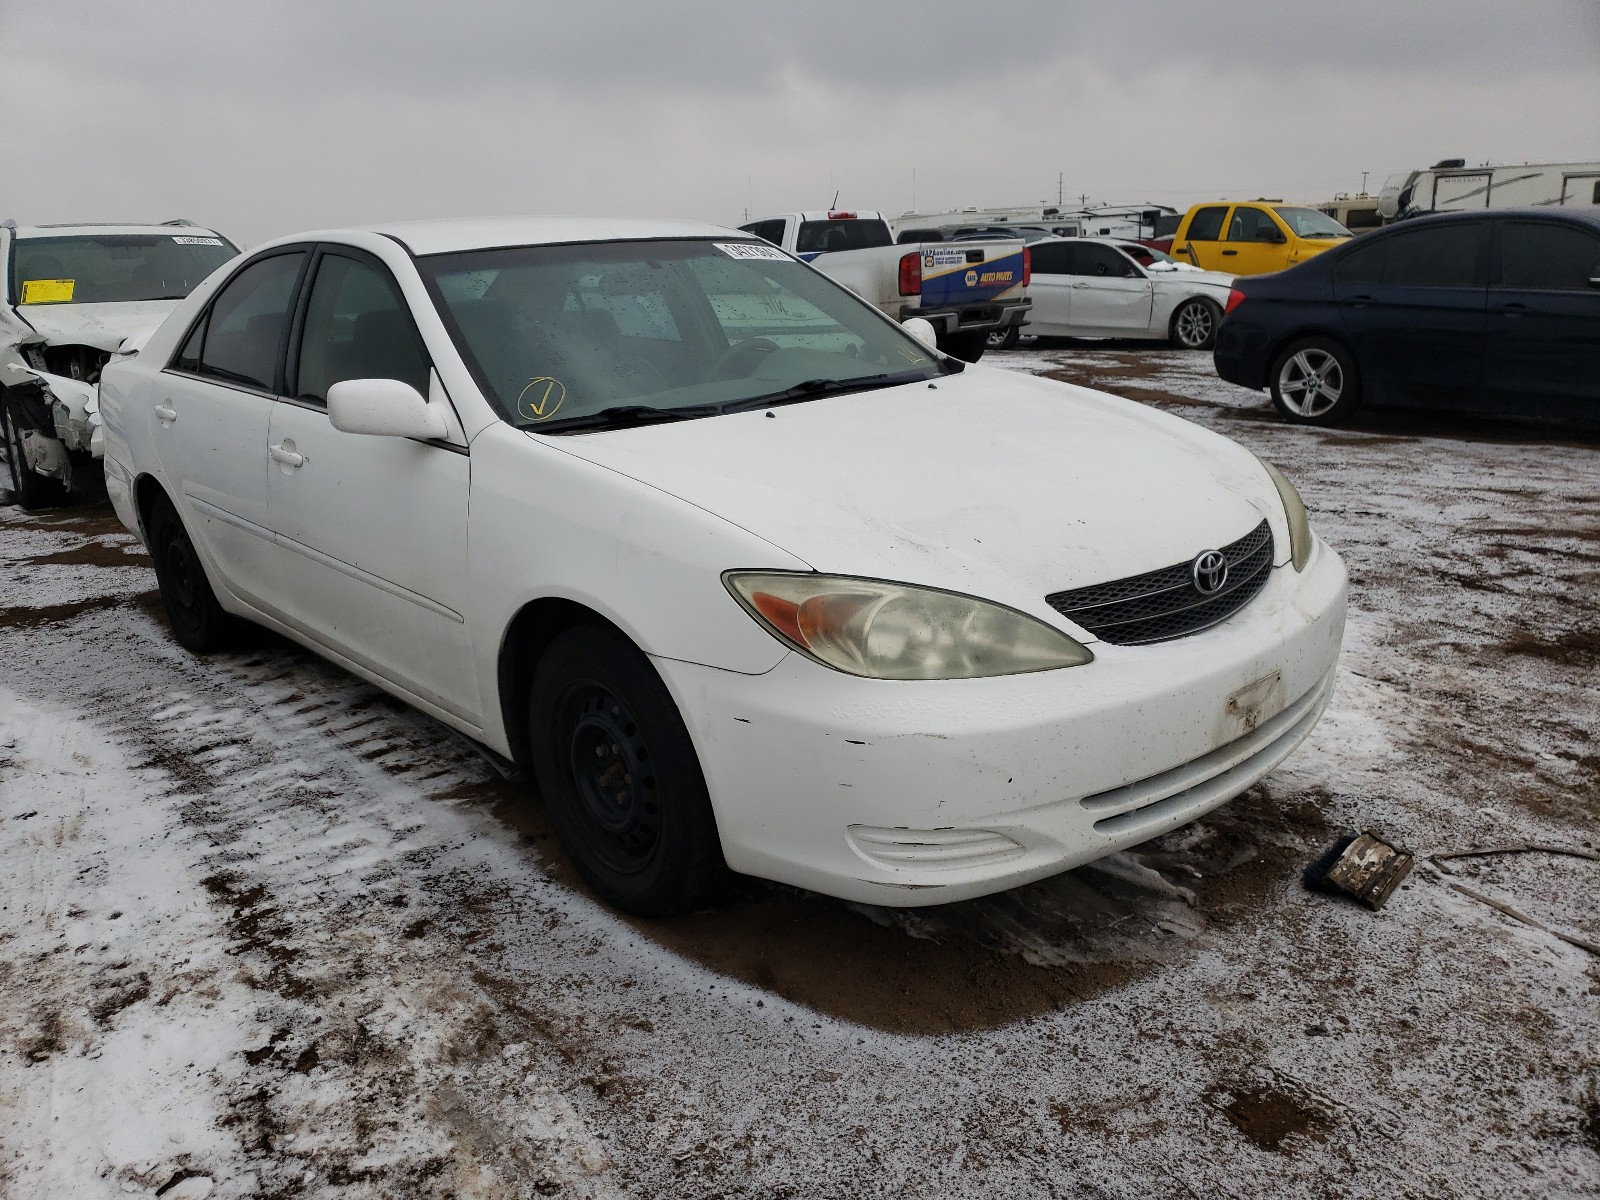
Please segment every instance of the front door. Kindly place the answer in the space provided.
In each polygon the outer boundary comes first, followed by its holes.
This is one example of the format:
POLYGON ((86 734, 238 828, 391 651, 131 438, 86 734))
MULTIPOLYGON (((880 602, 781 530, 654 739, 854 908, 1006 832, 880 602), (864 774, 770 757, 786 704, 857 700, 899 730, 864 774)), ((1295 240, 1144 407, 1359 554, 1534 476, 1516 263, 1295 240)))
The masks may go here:
POLYGON ((1484 384, 1488 224, 1485 220, 1419 224, 1374 236, 1341 257, 1333 272, 1333 289, 1341 320, 1349 333, 1366 393, 1376 400, 1460 412, 1483 411, 1484 384))
POLYGON ((1600 235, 1555 221, 1511 220, 1500 223, 1497 273, 1488 294, 1488 383, 1496 411, 1514 417, 1571 421, 1600 427, 1600 281, 1600 235))
POLYGON ((447 404, 405 303, 386 268, 356 251, 320 254, 305 305, 299 344, 289 358, 287 398, 274 405, 268 447, 268 517, 280 548, 281 586, 274 604, 282 620, 430 704, 474 725, 482 724, 482 709, 466 623, 469 456, 460 436, 437 442, 344 433, 332 427, 325 408, 328 389, 338 381, 359 378, 396 378, 447 404))
POLYGON ((187 530, 213 562, 221 586, 251 603, 258 603, 273 573, 274 551, 267 519, 268 497, 266 455, 269 428, 291 302, 309 254, 303 249, 273 254, 245 266, 225 284, 189 333, 173 362, 157 376, 150 396, 154 408, 157 452, 187 530))
POLYGON ((1240 205, 1233 208, 1226 229, 1226 238, 1218 251, 1217 270, 1237 275, 1259 275, 1284 269, 1287 264, 1287 233, 1265 207, 1240 205))
POLYGON ((1071 246, 1071 321, 1075 330, 1104 334, 1142 335, 1149 331, 1153 301, 1153 285, 1133 261, 1109 245, 1082 241, 1071 246))

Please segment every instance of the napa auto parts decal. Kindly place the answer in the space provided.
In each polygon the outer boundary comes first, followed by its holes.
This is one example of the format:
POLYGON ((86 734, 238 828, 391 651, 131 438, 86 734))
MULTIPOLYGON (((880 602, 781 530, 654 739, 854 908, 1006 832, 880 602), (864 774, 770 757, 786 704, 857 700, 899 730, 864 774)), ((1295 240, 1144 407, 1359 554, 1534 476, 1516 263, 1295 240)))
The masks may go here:
POLYGON ((1020 287, 1023 270, 1023 251, 1019 244, 1017 251, 980 263, 968 263, 968 249, 958 246, 925 248, 922 257, 923 282, 922 299, 924 305, 939 303, 978 303, 996 299, 1020 287))

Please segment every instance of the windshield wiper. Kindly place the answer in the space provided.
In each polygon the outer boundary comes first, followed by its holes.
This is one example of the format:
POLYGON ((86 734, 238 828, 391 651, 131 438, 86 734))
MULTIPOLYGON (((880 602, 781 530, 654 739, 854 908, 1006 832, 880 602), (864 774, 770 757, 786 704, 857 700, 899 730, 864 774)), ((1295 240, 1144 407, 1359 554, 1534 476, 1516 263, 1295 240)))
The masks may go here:
POLYGON ((623 428, 719 415, 723 410, 722 406, 709 404, 674 408, 668 408, 645 405, 622 405, 612 406, 595 412, 523 426, 526 430, 544 433, 553 433, 596 428, 623 428))
POLYGON ((896 386, 905 383, 922 381, 927 377, 922 370, 897 373, 885 373, 841 379, 824 377, 805 380, 779 391, 757 395, 727 402, 720 406, 720 412, 729 413, 806 401, 824 396, 896 386))

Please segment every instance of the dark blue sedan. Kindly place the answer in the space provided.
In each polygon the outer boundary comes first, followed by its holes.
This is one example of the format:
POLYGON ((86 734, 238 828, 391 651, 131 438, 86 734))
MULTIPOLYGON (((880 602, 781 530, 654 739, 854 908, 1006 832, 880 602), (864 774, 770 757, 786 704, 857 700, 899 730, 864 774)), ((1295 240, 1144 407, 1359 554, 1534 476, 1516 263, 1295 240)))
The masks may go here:
POLYGON ((1269 388, 1278 411, 1293 422, 1326 425, 1346 420, 1360 405, 1391 406, 1600 428, 1600 214, 1563 209, 1527 209, 1448 214, 1414 219, 1360 237, 1282 273, 1236 279, 1213 351, 1221 378, 1255 390, 1269 388))

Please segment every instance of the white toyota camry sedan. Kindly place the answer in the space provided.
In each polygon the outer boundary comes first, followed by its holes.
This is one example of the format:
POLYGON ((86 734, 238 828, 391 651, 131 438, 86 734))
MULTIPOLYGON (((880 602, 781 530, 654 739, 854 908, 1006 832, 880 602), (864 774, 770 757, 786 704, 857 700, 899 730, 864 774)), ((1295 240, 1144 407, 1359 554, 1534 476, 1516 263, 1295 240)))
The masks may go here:
POLYGON ((623 909, 656 914, 706 902, 730 869, 869 903, 918 906, 980 895, 1049 875, 1180 826, 1241 792, 1292 752, 1329 701, 1344 622, 1345 572, 1283 475, 1227 439, 1144 406, 1080 388, 956 362, 930 349, 931 329, 898 326, 809 266, 750 236, 712 226, 592 219, 498 219, 401 224, 281 238, 217 270, 135 355, 106 368, 101 390, 108 486, 120 518, 147 542, 176 639, 197 653, 225 647, 243 619, 273 629, 399 696, 533 777, 564 849, 599 893, 623 909))

